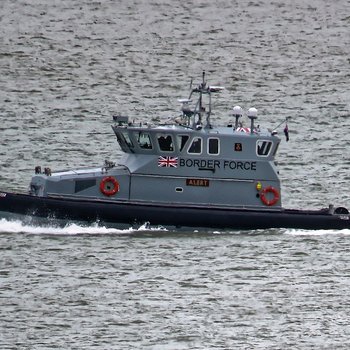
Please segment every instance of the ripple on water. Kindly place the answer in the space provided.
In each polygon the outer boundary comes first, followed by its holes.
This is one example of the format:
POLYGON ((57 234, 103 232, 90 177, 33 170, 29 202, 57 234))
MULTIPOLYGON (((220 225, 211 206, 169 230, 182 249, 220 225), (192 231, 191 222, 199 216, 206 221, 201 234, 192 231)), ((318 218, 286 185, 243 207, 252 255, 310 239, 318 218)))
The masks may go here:
MULTIPOLYGON (((167 0, 150 2, 80 1, 79 6, 68 0, 48 4, 26 0, 19 2, 2 0, 0 70, 0 116, 0 188, 25 191, 35 165, 47 166, 56 169, 102 164, 105 159, 115 159, 121 154, 110 126, 110 116, 115 113, 128 114, 132 119, 148 122, 152 117, 168 118, 172 111, 178 111, 177 98, 187 97, 190 80, 206 69, 209 82, 226 86, 215 106, 215 117, 223 124, 230 122, 232 106, 239 104, 246 109, 255 105, 259 112, 260 124, 272 128, 289 116, 290 141, 281 143, 278 156, 280 175, 283 182, 283 200, 286 207, 321 207, 333 202, 349 208, 348 176, 349 158, 347 154, 349 123, 349 3, 344 0, 326 3, 319 0, 272 2, 189 1, 179 4, 167 0)), ((146 228, 118 230, 94 226, 43 227, 1 220, 0 225, 1 349, 93 348, 98 349, 280 349, 284 348, 313 349, 349 349, 349 257, 348 231, 261 230, 254 232, 191 231, 182 233, 146 228)))

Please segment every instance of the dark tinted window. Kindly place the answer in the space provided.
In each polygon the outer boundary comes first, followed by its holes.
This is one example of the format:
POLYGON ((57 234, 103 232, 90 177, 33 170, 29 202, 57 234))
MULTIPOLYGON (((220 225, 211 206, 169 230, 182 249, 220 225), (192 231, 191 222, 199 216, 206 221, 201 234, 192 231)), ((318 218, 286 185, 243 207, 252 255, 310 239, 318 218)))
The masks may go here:
POLYGON ((190 147, 188 151, 188 153, 200 154, 202 151, 202 139, 198 137, 196 138, 194 138, 190 147))
POLYGON ((257 144, 257 153, 259 156, 266 157, 268 156, 272 148, 272 141, 262 140, 258 140, 256 146, 257 144))
POLYGON ((178 147, 180 151, 182 151, 186 145, 189 138, 189 136, 187 135, 178 135, 177 137, 178 143, 178 147))
POLYGON ((219 139, 215 138, 212 138, 208 139, 208 154, 215 154, 215 155, 219 154, 219 139))
POLYGON ((158 141, 159 147, 161 151, 173 151, 174 149, 173 145, 173 141, 171 135, 162 135, 158 136, 158 141))

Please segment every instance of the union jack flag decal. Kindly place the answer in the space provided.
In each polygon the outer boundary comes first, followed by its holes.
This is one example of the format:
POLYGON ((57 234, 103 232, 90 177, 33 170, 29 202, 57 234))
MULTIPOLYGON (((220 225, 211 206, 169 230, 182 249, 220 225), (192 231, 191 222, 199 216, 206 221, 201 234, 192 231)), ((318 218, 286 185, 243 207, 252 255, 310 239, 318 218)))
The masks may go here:
POLYGON ((170 156, 165 157, 159 156, 158 161, 158 167, 173 167, 177 168, 178 164, 178 157, 168 157, 170 156))

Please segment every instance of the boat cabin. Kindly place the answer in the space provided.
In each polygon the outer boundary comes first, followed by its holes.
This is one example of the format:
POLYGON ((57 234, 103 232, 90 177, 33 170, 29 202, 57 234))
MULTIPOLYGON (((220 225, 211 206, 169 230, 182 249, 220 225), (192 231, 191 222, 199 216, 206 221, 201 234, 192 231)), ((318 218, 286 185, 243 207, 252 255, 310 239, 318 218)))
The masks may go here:
POLYGON ((258 113, 255 108, 249 109, 247 115, 250 120, 250 127, 243 127, 240 122, 244 111, 238 105, 234 109, 235 124, 227 126, 216 126, 211 123, 212 95, 224 89, 217 86, 208 86, 203 75, 203 82, 191 91, 189 98, 179 100, 182 105, 181 116, 175 117, 171 122, 155 125, 130 122, 127 116, 113 116, 114 123, 112 127, 124 156, 115 163, 107 162, 104 167, 96 169, 85 169, 72 172, 59 172, 49 175, 38 173, 33 177, 30 190, 32 194, 40 196, 67 196, 100 198, 101 200, 116 201, 179 204, 199 206, 281 209, 280 182, 274 160, 280 141, 276 135, 255 125, 258 113))

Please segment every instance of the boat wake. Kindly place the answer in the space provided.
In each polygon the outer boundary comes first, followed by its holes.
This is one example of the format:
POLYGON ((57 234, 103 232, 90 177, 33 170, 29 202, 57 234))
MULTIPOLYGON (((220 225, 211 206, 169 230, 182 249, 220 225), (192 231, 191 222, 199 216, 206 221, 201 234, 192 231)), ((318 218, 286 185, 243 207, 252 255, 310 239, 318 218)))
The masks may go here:
POLYGON ((294 229, 290 229, 284 232, 287 234, 297 236, 312 236, 331 235, 350 235, 350 229, 334 230, 328 229, 330 230, 308 230, 294 229))
POLYGON ((81 225, 73 223, 67 225, 63 227, 57 226, 48 226, 32 225, 24 223, 19 220, 11 221, 13 220, 0 219, 0 233, 20 233, 36 235, 97 235, 130 234, 144 232, 156 232, 167 231, 162 227, 150 227, 148 223, 146 223, 136 228, 128 228, 124 229, 110 228, 100 225, 96 223, 92 225, 81 225))
MULTIPOLYGON (((39 225, 26 223, 19 220, 14 220, 0 219, 0 234, 4 234, 8 233, 15 234, 17 233, 35 235, 122 235, 163 232, 174 233, 174 231, 168 230, 162 226, 158 227, 150 226, 148 222, 138 227, 133 227, 122 229, 106 227, 98 223, 90 225, 71 223, 64 226, 57 226, 53 224, 49 225, 39 225)), ((274 234, 284 234, 296 236, 310 236, 333 235, 350 235, 350 229, 336 230, 312 230, 290 229, 275 229, 273 230, 260 230, 248 231, 251 234, 263 234, 265 235, 269 233, 274 234)), ((229 234, 245 234, 247 231, 219 231, 193 230, 192 233, 208 233, 216 235, 229 234)), ((179 234, 182 230, 174 230, 179 234)))

